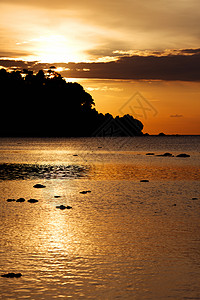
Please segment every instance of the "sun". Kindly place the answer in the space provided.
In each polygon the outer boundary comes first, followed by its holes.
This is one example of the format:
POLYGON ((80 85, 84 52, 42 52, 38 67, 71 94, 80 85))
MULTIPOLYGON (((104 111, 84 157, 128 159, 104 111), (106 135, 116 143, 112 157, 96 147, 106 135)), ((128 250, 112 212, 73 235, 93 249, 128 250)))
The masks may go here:
POLYGON ((31 41, 33 44, 33 51, 34 55, 33 55, 32 59, 35 59, 45 63, 57 63, 62 62, 66 63, 71 62, 77 62, 81 61, 85 59, 78 46, 75 42, 68 40, 65 36, 55 34, 57 35, 49 35, 38 37, 40 38, 32 39, 31 41))

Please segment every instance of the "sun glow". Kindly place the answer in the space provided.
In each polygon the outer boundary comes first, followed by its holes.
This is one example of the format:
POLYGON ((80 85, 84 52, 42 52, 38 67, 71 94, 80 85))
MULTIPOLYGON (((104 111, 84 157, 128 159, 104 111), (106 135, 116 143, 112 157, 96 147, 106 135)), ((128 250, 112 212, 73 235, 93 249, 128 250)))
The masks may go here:
POLYGON ((46 36, 42 36, 38 38, 34 39, 30 41, 33 46, 33 51, 34 55, 30 57, 33 60, 35 60, 47 63, 72 62, 78 62, 84 59, 85 61, 85 59, 82 53, 80 53, 79 47, 77 47, 76 43, 73 43, 73 41, 68 40, 65 36, 61 35, 48 35, 46 36))

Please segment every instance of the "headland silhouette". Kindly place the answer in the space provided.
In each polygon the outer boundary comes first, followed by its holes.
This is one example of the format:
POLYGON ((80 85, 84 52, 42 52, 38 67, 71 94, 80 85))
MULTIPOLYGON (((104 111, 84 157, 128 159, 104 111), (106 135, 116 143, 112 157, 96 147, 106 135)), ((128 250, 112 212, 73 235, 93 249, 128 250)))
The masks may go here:
POLYGON ((113 117, 110 113, 104 114, 100 113, 94 108, 95 104, 91 95, 85 91, 83 87, 77 83, 66 82, 64 78, 52 68, 45 73, 42 69, 36 75, 31 71, 25 69, 22 71, 15 71, 9 72, 4 69, 0 70, 1 109, 0 128, 0 136, 47 137, 79 137, 102 136, 142 136, 143 123, 132 116, 128 115, 113 117))

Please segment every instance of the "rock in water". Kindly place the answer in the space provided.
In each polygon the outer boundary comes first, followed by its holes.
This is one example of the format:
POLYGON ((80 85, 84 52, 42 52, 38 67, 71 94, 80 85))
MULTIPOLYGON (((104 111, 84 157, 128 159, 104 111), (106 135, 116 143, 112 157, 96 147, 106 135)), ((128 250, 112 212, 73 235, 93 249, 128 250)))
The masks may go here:
POLYGON ((79 193, 84 194, 91 193, 91 191, 89 190, 85 191, 82 191, 79 193))
POLYGON ((14 202, 16 200, 14 199, 7 199, 7 202, 14 202))
POLYGON ((182 157, 187 158, 185 157, 190 157, 190 155, 183 153, 181 154, 179 154, 175 157, 182 157))
POLYGON ((66 206, 62 205, 58 206, 55 207, 58 208, 62 210, 66 209, 66 206))
POLYGON ((68 209, 72 209, 72 207, 70 206, 65 207, 68 209))
POLYGON ((25 202, 25 199, 24 198, 20 198, 15 201, 17 202, 25 202))
POLYGON ((173 157, 173 155, 172 154, 167 152, 168 153, 161 154, 156 156, 169 157, 173 157))
POLYGON ((58 208, 62 210, 67 209, 71 209, 73 207, 69 206, 59 205, 61 206, 56 206, 56 208, 58 208))
POLYGON ((32 187, 37 188, 45 188, 47 186, 40 184, 36 184, 32 187))
POLYGON ((31 199, 27 201, 30 203, 37 203, 39 201, 35 199, 31 199))
POLYGON ((20 273, 9 273, 1 275, 1 277, 10 278, 19 278, 23 275, 20 273))

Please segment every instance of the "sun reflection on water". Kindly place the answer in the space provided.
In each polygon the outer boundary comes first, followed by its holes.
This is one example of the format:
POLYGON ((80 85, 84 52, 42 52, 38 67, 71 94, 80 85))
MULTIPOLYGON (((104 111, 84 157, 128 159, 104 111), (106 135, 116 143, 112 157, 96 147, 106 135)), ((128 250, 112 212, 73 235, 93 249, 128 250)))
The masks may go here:
MULTIPOLYGON (((119 299, 160 299, 169 294, 169 299, 183 299, 187 294, 188 298, 195 298, 199 290, 196 283, 200 278, 199 267, 199 212, 200 206, 199 179, 199 167, 195 160, 180 160, 175 158, 147 157, 144 153, 136 156, 132 153, 101 152, 95 143, 94 152, 87 150, 87 176, 76 176, 82 172, 80 168, 83 153, 81 144, 79 151, 72 150, 68 157, 70 166, 77 166, 69 170, 76 172, 74 178, 70 172, 59 178, 44 176, 44 165, 38 164, 35 173, 34 179, 27 176, 22 180, 18 178, 0 180, 1 197, 0 202, 0 225, 2 249, 0 263, 1 273, 14 272, 24 274, 19 280, 1 279, 0 284, 4 299, 38 299, 45 300, 71 297, 75 299, 119 299), (25 203, 7 202, 8 197, 17 199, 21 197, 26 199, 25 203), (60 210, 55 207, 60 204, 73 206, 70 210, 60 210), (46 188, 36 190, 33 186, 37 183, 44 184, 46 188), (39 199, 34 205, 26 201, 31 198, 39 199), (148 183, 142 183, 139 179, 149 179, 148 183), (91 190, 91 193, 81 194, 83 190, 91 190), (42 173, 42 177, 38 177, 38 171, 42 173)), ((36 154, 27 152, 29 165, 18 164, 13 170, 12 154, 5 174, 18 175, 28 173, 33 169, 32 161, 36 154)), ((39 149, 40 160, 47 154, 50 160, 47 170, 52 176, 63 170, 61 165, 54 164, 56 151, 42 153, 39 149)), ((65 154, 61 151, 58 156, 63 159, 64 170, 67 166, 65 154)), ((18 161, 20 155, 15 153, 18 161)), ((65 149, 71 148, 65 145, 65 149)))

